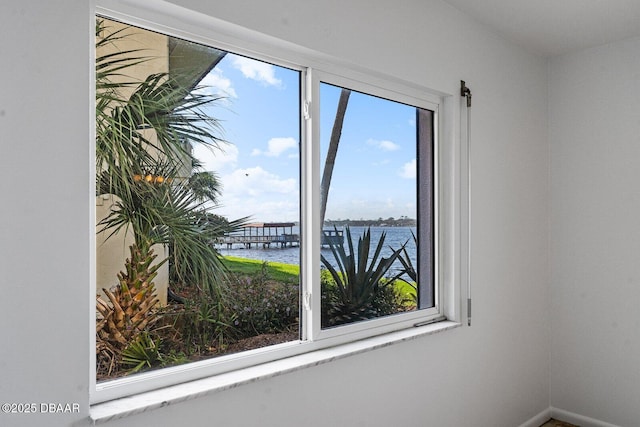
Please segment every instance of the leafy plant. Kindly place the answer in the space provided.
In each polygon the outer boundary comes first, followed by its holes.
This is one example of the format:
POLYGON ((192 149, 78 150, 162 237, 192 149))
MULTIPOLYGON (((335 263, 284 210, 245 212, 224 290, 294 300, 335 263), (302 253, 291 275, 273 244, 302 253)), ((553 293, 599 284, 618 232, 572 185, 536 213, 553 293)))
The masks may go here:
POLYGON ((159 349, 160 342, 159 340, 155 341, 148 332, 142 332, 133 339, 122 352, 122 364, 127 367, 129 367, 128 372, 129 374, 137 372, 145 368, 150 368, 161 363, 162 359, 162 356, 159 349))
MULTIPOLYGON (((410 280, 408 281, 405 280, 405 283, 412 288, 412 292, 409 295, 411 299, 412 304, 417 305, 418 301, 417 288, 417 272, 409 255, 405 247, 403 247, 401 253, 398 258, 403 267, 401 274, 408 276, 410 280)), ((414 243, 417 248, 417 239, 413 231, 411 232, 414 243)))
POLYGON ((278 333, 296 327, 299 321, 299 288, 297 284, 279 282, 270 279, 268 262, 263 262, 261 270, 253 275, 237 275, 231 288, 229 309, 235 317, 234 322, 235 329, 238 338, 245 338, 262 334, 278 333))
MULTIPOLYGON (((219 99, 193 87, 190 79, 166 73, 151 74, 141 82, 126 76, 131 68, 154 59, 143 55, 142 49, 119 50, 116 45, 132 35, 126 29, 114 31, 108 28, 104 20, 98 19, 96 23, 96 145, 97 194, 115 194, 117 202, 108 216, 99 222, 99 231, 109 231, 109 237, 126 230, 131 230, 138 246, 158 244, 170 245, 174 278, 200 286, 219 297, 225 293, 219 288, 224 282, 225 270, 214 247, 210 244, 211 238, 224 232, 214 227, 204 227, 202 223, 205 199, 211 199, 219 194, 219 183, 213 174, 196 175, 192 181, 179 177, 191 174, 193 166, 199 164, 190 151, 191 144, 201 144, 214 149, 220 149, 224 141, 217 136, 221 130, 218 121, 203 110, 219 99)), ((229 224, 232 228, 244 221, 240 220, 229 224)))
POLYGON ((121 365, 126 369, 126 374, 133 374, 150 368, 181 364, 189 361, 188 357, 182 352, 171 349, 165 354, 165 344, 161 336, 161 330, 156 330, 153 334, 145 331, 137 335, 122 352, 121 365))
MULTIPOLYGON (((218 149, 223 141, 217 135, 221 129, 217 120, 202 109, 221 98, 209 95, 186 83, 184 78, 166 73, 150 74, 143 82, 127 76, 131 68, 154 59, 143 55, 144 51, 140 49, 119 50, 117 45, 133 35, 128 28, 113 31, 101 18, 96 23, 96 132, 96 170, 112 169, 121 171, 123 177, 128 178, 143 172, 146 165, 155 165, 158 156, 154 156, 153 148, 175 167, 186 167, 189 171, 196 160, 191 154, 188 143, 196 143, 218 149)), ((121 184, 128 184, 126 179, 121 184)))
POLYGON ((357 251, 355 251, 350 228, 346 227, 346 239, 349 251, 346 251, 343 244, 329 246, 338 266, 338 270, 321 254, 321 259, 324 266, 329 273, 334 285, 333 291, 325 282, 325 290, 327 294, 322 315, 322 326, 334 326, 375 317, 385 314, 376 309, 374 302, 380 293, 385 291, 402 273, 398 273, 389 278, 384 278, 403 249, 404 244, 400 249, 396 250, 387 258, 381 256, 386 234, 382 234, 371 256, 371 233, 370 228, 366 229, 362 236, 358 238, 357 251))
POLYGON ((193 346, 193 350, 200 353, 217 352, 224 350, 226 346, 226 337, 232 334, 234 329, 233 322, 235 317, 232 315, 227 318, 227 314, 220 300, 215 301, 208 296, 203 296, 197 302, 188 301, 180 315, 179 322, 185 343, 190 346, 193 346))

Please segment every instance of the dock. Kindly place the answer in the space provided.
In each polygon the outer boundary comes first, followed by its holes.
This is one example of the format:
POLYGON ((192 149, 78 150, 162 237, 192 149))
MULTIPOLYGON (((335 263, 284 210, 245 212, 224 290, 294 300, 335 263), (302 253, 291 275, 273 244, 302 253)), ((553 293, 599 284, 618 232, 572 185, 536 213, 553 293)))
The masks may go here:
POLYGON ((344 241, 344 237, 343 230, 339 230, 334 228, 335 229, 324 229, 323 231, 321 243, 321 247, 327 246, 331 247, 332 246, 339 246, 343 245, 344 241))
POLYGON ((293 232, 293 227, 297 224, 285 222, 283 223, 250 223, 243 226, 240 231, 227 234, 219 238, 216 242, 218 244, 226 245, 227 249, 232 249, 233 245, 241 245, 245 248, 249 249, 253 246, 261 246, 268 249, 272 245, 283 248, 296 246, 300 246, 300 235, 293 232))
MULTIPOLYGON (((226 245, 226 249, 232 249, 234 245, 238 245, 250 250, 254 246, 258 247, 269 248, 273 245, 282 248, 300 246, 300 235, 293 232, 294 223, 251 223, 243 226, 240 231, 229 233, 217 239, 215 243, 221 245, 226 245)), ((324 229, 321 238, 321 246, 339 246, 343 244, 344 240, 343 230, 332 229, 324 229)))

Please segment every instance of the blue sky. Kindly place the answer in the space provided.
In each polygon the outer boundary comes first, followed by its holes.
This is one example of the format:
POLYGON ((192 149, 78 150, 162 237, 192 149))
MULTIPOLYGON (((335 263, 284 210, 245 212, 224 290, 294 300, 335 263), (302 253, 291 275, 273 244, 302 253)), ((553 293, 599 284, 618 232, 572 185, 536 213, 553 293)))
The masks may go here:
MULTIPOLYGON (((220 206, 213 211, 232 219, 250 215, 255 221, 299 221, 299 72, 228 54, 201 83, 212 93, 226 96, 208 112, 220 120, 224 131, 223 138, 230 143, 223 146, 223 151, 211 151, 202 147, 195 147, 193 154, 203 162, 205 170, 214 171, 221 179, 223 186, 220 206)), ((332 181, 326 215, 327 219, 360 219, 398 217, 405 215, 415 219, 415 108, 353 92, 349 100, 332 181)), ((340 88, 323 84, 321 88, 321 165, 324 166, 324 156, 333 124, 340 88)))

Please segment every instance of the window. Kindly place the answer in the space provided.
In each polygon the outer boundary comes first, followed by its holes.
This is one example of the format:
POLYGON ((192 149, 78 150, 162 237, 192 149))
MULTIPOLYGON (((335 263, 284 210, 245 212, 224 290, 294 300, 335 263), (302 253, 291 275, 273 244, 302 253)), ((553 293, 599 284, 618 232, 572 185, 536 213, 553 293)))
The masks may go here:
MULTIPOLYGON (((390 316, 386 323, 402 319, 401 314, 425 315, 424 310, 435 308, 434 171, 434 111, 416 106, 421 102, 398 94, 392 94, 361 83, 319 74, 319 88, 321 179, 320 187, 321 247, 321 328, 327 335, 346 333, 344 326, 390 316), (353 85, 380 94, 376 96, 352 89, 353 85), (328 82, 333 80, 345 82, 351 86, 338 86, 328 82)), ((371 325, 363 324, 359 329, 368 329, 371 325)))
POLYGON ((147 390, 233 370, 457 316, 453 260, 443 255, 453 251, 456 215, 451 215, 453 199, 452 167, 440 145, 444 98, 412 85, 337 65, 318 65, 313 56, 249 41, 193 24, 189 33, 172 30, 172 36, 99 16, 97 20, 96 49, 96 287, 98 298, 96 314, 96 384, 91 400, 95 403, 147 390), (243 40, 252 50, 242 50, 243 40))

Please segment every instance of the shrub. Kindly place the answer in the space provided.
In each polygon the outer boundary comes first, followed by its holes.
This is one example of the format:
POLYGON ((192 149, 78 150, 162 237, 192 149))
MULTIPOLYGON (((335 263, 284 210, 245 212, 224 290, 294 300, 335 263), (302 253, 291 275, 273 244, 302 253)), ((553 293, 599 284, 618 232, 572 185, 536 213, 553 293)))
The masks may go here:
POLYGON ((234 335, 233 321, 235 317, 227 311, 221 301, 214 299, 208 293, 200 292, 195 299, 185 299, 184 303, 175 307, 168 307, 165 311, 163 318, 163 327, 158 328, 169 348, 179 348, 187 354, 194 354, 203 355, 222 352, 226 349, 228 338, 234 335))
POLYGON ((299 321, 299 286, 291 284, 278 282, 271 280, 268 274, 268 263, 264 262, 260 272, 250 276, 234 276, 230 294, 228 298, 228 308, 235 317, 233 323, 238 339, 263 334, 277 333, 289 330, 297 325, 299 321))

